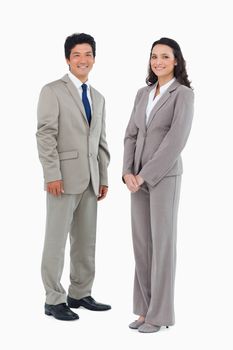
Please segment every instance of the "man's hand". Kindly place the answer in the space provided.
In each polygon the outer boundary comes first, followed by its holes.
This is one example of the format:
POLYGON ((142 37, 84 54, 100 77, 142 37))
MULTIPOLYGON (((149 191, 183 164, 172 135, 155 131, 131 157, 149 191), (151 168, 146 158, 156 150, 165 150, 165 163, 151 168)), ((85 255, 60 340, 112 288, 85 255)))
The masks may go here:
POLYGON ((106 186, 101 185, 99 188, 99 194, 97 198, 98 202, 99 201, 105 198, 107 194, 108 190, 108 187, 106 186))
POLYGON ((57 181, 49 182, 47 184, 47 192, 48 192, 53 195, 56 196, 58 196, 62 194, 63 193, 64 193, 63 181, 61 180, 55 180, 57 181))
POLYGON ((123 177, 128 189, 129 189, 129 191, 133 192, 133 193, 138 191, 139 189, 139 185, 136 178, 133 174, 125 174, 127 175, 123 175, 125 176, 123 177))

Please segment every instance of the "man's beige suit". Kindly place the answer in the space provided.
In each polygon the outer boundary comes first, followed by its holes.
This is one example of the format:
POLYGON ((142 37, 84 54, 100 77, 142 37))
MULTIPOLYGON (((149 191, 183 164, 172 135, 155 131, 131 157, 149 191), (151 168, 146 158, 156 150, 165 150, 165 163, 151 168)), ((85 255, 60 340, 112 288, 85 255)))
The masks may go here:
POLYGON ((70 233, 71 253, 71 284, 69 290, 69 295, 74 298, 79 299, 91 294, 91 289, 94 277, 95 243, 97 200, 100 185, 108 185, 107 172, 110 157, 106 140, 105 127, 105 102, 103 96, 91 86, 90 90, 92 105, 92 117, 90 127, 87 121, 83 104, 77 89, 66 74, 63 78, 45 85, 41 92, 38 105, 38 121, 37 140, 39 156, 43 169, 45 183, 63 179, 65 193, 58 197, 47 194, 47 216, 45 241, 42 262, 42 277, 46 291, 46 304, 58 304, 66 301, 65 291, 60 282, 64 261, 64 250, 68 232, 70 233))
POLYGON ((193 91, 175 80, 168 88, 151 111, 147 125, 146 123, 146 110, 150 92, 156 86, 144 87, 138 91, 133 110, 125 135, 125 141, 123 171, 123 175, 128 174, 140 175, 145 181, 137 193, 132 193, 131 198, 132 228, 135 259, 134 308, 135 314, 144 316, 147 323, 160 326, 167 325, 173 325, 175 321, 174 314, 174 284, 176 260, 176 235, 177 217, 182 169, 181 153, 186 143, 191 127, 193 115, 193 91))

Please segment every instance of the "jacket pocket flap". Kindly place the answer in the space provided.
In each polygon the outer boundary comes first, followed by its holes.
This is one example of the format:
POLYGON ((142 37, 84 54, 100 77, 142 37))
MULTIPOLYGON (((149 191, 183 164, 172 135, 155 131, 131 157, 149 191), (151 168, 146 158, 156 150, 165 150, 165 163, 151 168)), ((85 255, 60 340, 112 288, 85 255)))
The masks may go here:
POLYGON ((67 151, 63 152, 59 152, 59 158, 60 160, 73 159, 78 158, 79 154, 78 151, 67 151))

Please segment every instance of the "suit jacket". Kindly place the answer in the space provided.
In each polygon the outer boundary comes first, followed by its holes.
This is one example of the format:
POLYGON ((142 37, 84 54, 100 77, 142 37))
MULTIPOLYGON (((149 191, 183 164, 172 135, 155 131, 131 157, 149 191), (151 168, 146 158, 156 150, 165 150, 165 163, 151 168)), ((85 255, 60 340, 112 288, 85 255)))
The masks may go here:
POLYGON ((135 174, 139 174, 149 185, 154 186, 165 176, 181 175, 183 171, 181 155, 180 154, 186 143, 191 127, 193 115, 193 109, 194 95, 192 89, 182 85, 176 79, 169 87, 159 100, 150 113, 148 124, 146 126, 146 109, 150 92, 155 86, 148 86, 141 89, 137 93, 131 117, 126 130, 124 144, 123 175, 130 173, 135 174))
POLYGON ((38 129, 36 133, 39 157, 43 168, 45 183, 62 179, 64 182, 64 189, 65 193, 72 194, 82 193, 86 188, 91 180, 96 196, 99 192, 99 185, 108 185, 107 172, 107 167, 109 163, 110 157, 106 140, 105 127, 105 104, 104 97, 96 90, 92 86, 90 89, 93 110, 90 128, 87 121, 83 104, 79 94, 75 86, 66 74, 63 78, 45 85, 42 89, 39 100, 38 107, 38 129))

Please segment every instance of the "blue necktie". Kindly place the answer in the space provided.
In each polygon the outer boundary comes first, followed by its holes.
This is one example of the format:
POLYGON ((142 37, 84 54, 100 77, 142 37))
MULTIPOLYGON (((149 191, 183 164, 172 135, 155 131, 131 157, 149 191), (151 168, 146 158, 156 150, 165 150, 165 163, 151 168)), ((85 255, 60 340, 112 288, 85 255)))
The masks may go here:
POLYGON ((87 95, 87 85, 85 84, 80 85, 82 86, 82 91, 83 89, 82 96, 82 101, 85 109, 86 115, 87 120, 90 126, 91 120, 91 109, 89 101, 87 95))

